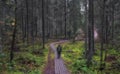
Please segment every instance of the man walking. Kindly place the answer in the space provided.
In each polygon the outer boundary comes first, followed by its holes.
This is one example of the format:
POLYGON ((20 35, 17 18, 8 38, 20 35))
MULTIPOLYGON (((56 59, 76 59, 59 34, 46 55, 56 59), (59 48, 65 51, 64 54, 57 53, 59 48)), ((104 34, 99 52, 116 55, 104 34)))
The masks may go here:
POLYGON ((59 45, 58 44, 57 51, 57 58, 59 59, 61 57, 62 47, 59 45))

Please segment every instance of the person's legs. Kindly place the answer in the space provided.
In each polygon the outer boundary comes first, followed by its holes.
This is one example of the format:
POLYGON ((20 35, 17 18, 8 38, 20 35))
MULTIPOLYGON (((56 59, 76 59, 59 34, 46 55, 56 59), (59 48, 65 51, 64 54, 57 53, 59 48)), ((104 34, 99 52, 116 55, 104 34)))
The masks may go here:
POLYGON ((59 52, 57 50, 57 58, 59 58, 59 52))
POLYGON ((61 52, 59 52, 59 59, 61 56, 61 52))
POLYGON ((60 57, 60 52, 58 52, 58 60, 60 57))

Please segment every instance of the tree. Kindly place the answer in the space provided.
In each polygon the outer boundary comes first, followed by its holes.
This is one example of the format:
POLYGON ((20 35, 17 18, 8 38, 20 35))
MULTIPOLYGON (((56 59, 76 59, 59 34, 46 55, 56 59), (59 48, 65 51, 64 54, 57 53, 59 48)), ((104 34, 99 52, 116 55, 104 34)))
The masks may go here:
POLYGON ((44 20, 44 0, 42 0, 42 35, 43 43, 43 47, 44 49, 45 39, 45 30, 44 25, 45 27, 44 20))
POLYGON ((105 19, 105 0, 102 0, 102 4, 101 7, 102 5, 101 10, 101 51, 100 58, 101 56, 100 63, 101 61, 100 67, 102 70, 103 66, 103 56, 104 46, 103 48, 104 44, 104 31, 105 19))
POLYGON ((13 24, 14 30, 13 29, 12 41, 10 54, 10 61, 12 64, 12 61, 14 57, 13 50, 14 52, 15 44, 16 37, 17 29, 17 0, 15 0, 15 21, 12 21, 16 24, 13 24))
POLYGON ((85 16, 85 22, 84 20, 85 24, 84 22, 85 26, 85 51, 86 49, 85 54, 85 59, 87 57, 87 53, 88 45, 87 47, 88 43, 88 12, 87 3, 88 5, 87 1, 89 0, 84 0, 85 13, 84 18, 85 16))
POLYGON ((66 28, 67 26, 67 20, 66 22, 67 18, 67 2, 68 1, 64 0, 64 16, 65 22, 64 20, 65 24, 65 28, 64 26, 65 30, 65 38, 66 40, 67 32, 66 28))
POLYGON ((93 4, 94 6, 93 0, 89 0, 89 5, 88 18, 88 50, 87 54, 88 53, 87 58, 87 62, 88 68, 90 64, 94 53, 94 13, 93 6, 94 8, 93 4))

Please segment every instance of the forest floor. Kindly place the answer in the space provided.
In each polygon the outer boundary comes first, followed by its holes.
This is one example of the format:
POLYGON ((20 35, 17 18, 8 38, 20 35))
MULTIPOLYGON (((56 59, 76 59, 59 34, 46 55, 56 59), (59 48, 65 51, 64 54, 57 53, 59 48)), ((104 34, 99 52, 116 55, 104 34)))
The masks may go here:
POLYGON ((47 61, 43 74, 55 74, 54 63, 54 58, 52 56, 53 54, 51 50, 50 49, 49 47, 48 58, 47 56, 47 61))
MULTIPOLYGON (((45 67, 44 72, 43 74, 57 74, 57 71, 58 72, 63 72, 59 70, 62 69, 60 70, 64 69, 65 70, 64 68, 66 68, 68 72, 68 69, 71 74, 101 74, 101 72, 99 68, 100 64, 100 55, 99 57, 100 51, 100 46, 99 44, 95 44, 97 45, 95 46, 97 50, 96 51, 94 57, 93 55, 93 60, 91 64, 91 66, 89 69, 86 65, 86 61, 84 57, 84 51, 85 53, 84 46, 84 41, 78 41, 74 42, 70 41, 62 41, 62 40, 57 42, 53 41, 52 41, 48 44, 50 45, 47 45, 48 48, 46 49, 50 50, 48 52, 47 63, 45 67), (61 57, 63 58, 59 59, 56 59, 56 56, 55 49, 59 43, 61 45, 63 50, 62 53, 61 57), (66 66, 63 68, 59 67, 55 67, 58 66, 66 66), (62 64, 59 63, 61 62, 62 64), (51 50, 52 49, 54 50, 51 50)), ((113 60, 112 58, 112 62, 108 61, 106 61, 106 67, 102 72, 102 74, 118 74, 120 73, 118 69, 120 68, 115 67, 119 65, 119 62, 118 64, 119 58, 118 61, 117 60, 113 60)), ((110 54, 108 54, 109 56, 107 57, 114 55, 115 57, 119 57, 119 52, 114 49, 110 49, 108 53, 110 54)), ((64 74, 64 73, 59 73, 58 74, 64 74)), ((65 74, 68 74, 70 73, 67 73, 66 73, 65 74)))
MULTIPOLYGON (((16 50, 14 51, 14 55, 15 56, 12 64, 13 66, 11 67, 11 63, 9 63, 9 46, 7 45, 5 46, 4 51, 2 53, 0 53, 0 74, 57 74, 57 73, 55 73, 55 71, 58 72, 61 70, 65 68, 60 69, 61 67, 56 67, 56 66, 65 66, 66 69, 69 70, 69 71, 71 74, 101 74, 101 71, 100 71, 100 44, 97 43, 95 45, 96 50, 92 60, 93 59, 91 63, 91 67, 89 68, 86 66, 86 59, 84 58, 85 57, 84 54, 85 54, 85 49, 84 49, 84 41, 75 41, 74 43, 73 41, 63 41, 63 40, 58 41, 58 40, 54 40, 53 39, 48 41, 48 42, 46 43, 46 45, 45 45, 45 49, 42 49, 42 44, 41 44, 37 42, 37 43, 34 44, 34 46, 32 44, 27 45, 21 42, 20 43, 16 44, 16 50), (62 54, 61 54, 62 59, 57 59, 55 60, 56 57, 56 54, 54 50, 57 50, 55 49, 59 43, 62 47, 63 50, 62 50, 62 54), (57 62, 55 63, 56 60, 57 62), (60 70, 58 71, 59 68, 60 70), (53 49, 52 51, 51 49, 53 49), (61 65, 60 63, 62 63, 61 65), (55 64, 58 64, 58 65, 55 64)), ((120 74, 120 51, 116 49, 109 48, 109 50, 107 50, 107 57, 106 60, 104 61, 106 65, 105 66, 104 70, 102 71, 102 74, 120 74)), ((104 56, 105 56, 105 53, 104 53, 104 56)), ((61 73, 64 74, 64 73, 61 73)))
MULTIPOLYGON (((91 63, 91 66, 88 68, 86 64, 86 60, 84 54, 85 56, 85 51, 84 46, 85 48, 84 43, 84 41, 74 41, 76 42, 68 41, 70 42, 66 42, 62 44, 62 48, 64 49, 62 52, 62 56, 64 60, 67 67, 71 73, 72 74, 120 74, 120 58, 119 60, 120 56, 120 52, 119 51, 115 49, 109 48, 109 50, 107 50, 107 57, 105 61, 103 62, 105 62, 105 66, 103 70, 101 72, 100 67, 100 44, 96 43, 95 46, 96 50, 91 63)), ((104 56, 105 58, 105 54, 104 52, 104 56)))
POLYGON ((46 47, 43 51, 42 46, 42 45, 38 43, 35 43, 34 46, 32 44, 28 45, 22 43, 22 42, 16 45, 17 51, 14 51, 14 56, 15 56, 12 63, 13 66, 12 67, 10 62, 9 64, 9 47, 6 46, 4 49, 5 50, 1 53, 3 54, 0 54, 0 74, 42 74, 42 71, 46 63, 46 58, 47 60, 48 51, 46 47))

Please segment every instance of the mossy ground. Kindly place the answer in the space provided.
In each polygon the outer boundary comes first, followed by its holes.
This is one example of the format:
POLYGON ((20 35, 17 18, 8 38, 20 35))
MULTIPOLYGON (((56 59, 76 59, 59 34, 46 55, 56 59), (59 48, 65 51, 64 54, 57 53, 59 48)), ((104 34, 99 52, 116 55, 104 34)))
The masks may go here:
MULTIPOLYGON (((109 49, 107 50, 107 54, 108 58, 109 56, 113 56, 118 59, 114 60, 113 58, 112 61, 105 61, 106 65, 103 71, 101 72, 99 68, 100 68, 100 45, 98 44, 96 44, 96 50, 92 60, 91 66, 88 68, 86 65, 86 60, 84 54, 85 56, 84 42, 82 41, 78 41, 74 43, 70 42, 69 42, 62 44, 63 48, 62 56, 65 61, 65 62, 67 66, 71 72, 73 74, 120 74, 120 70, 119 72, 120 66, 120 59, 119 61, 120 57, 120 53, 119 55, 120 52, 118 50, 114 49, 109 49)), ((102 55, 105 56, 105 53, 102 55)))
POLYGON ((42 74, 42 72, 46 63, 47 59, 48 50, 47 47, 44 49, 42 49, 42 45, 37 43, 35 45, 34 43, 34 47, 31 43, 31 45, 26 45, 22 43, 20 43, 15 46, 19 47, 19 50, 15 51, 14 54, 14 58, 12 63, 13 64, 9 63, 9 57, 10 59, 9 54, 10 50, 9 52, 8 47, 5 47, 4 50, 0 55, 1 59, 0 60, 0 74, 42 74))
MULTIPOLYGON (((38 43, 35 43, 34 46, 32 44, 28 45, 21 43, 20 43, 16 45, 18 50, 14 52, 14 58, 12 63, 13 64, 9 63, 9 57, 10 59, 9 52, 9 46, 6 46, 3 51, 4 52, 0 53, 0 74, 42 74, 43 70, 44 72, 45 65, 47 61, 48 57, 47 58, 48 54, 49 44, 55 41, 51 41, 51 40, 46 44, 45 49, 42 49, 42 45, 38 43)), ((94 55, 93 58, 91 65, 89 68, 86 65, 86 60, 84 54, 85 56, 84 42, 82 41, 78 41, 74 42, 66 42, 62 44, 61 44, 63 48, 62 54, 63 60, 64 58, 65 63, 72 74, 120 74, 120 51, 116 49, 107 49, 107 54, 108 58, 110 56, 117 58, 111 61, 111 59, 108 59, 108 61, 105 61, 106 65, 104 70, 102 72, 99 70, 100 66, 100 45, 98 44, 96 44, 96 50, 94 55)), ((54 56, 52 53, 52 58, 54 58, 54 56)))

